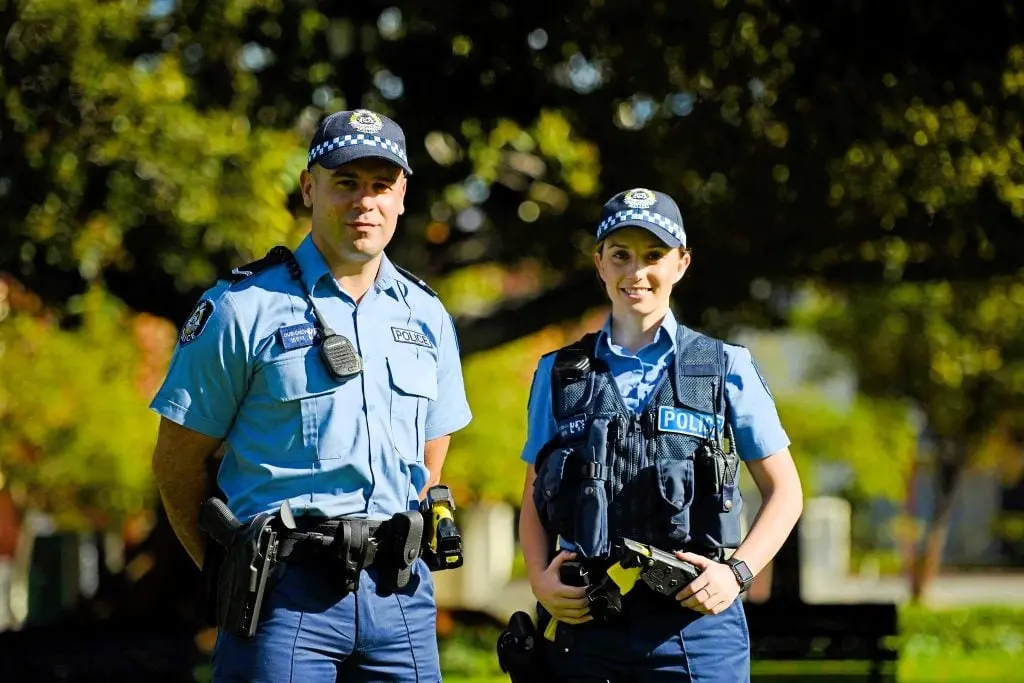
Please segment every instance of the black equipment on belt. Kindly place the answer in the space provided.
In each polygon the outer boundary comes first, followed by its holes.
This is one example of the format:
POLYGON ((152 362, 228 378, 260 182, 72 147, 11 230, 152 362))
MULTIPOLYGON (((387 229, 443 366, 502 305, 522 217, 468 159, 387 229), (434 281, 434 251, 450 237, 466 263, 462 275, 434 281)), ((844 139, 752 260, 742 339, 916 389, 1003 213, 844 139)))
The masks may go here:
POLYGON ((377 587, 383 593, 391 593, 404 588, 411 578, 411 566, 420 555, 423 544, 423 517, 419 511, 401 512, 386 520, 346 519, 323 520, 311 524, 305 529, 299 529, 286 500, 278 514, 261 513, 247 524, 239 523, 222 499, 213 497, 205 500, 200 509, 200 526, 216 544, 208 544, 204 570, 213 574, 208 582, 210 607, 209 612, 218 627, 240 638, 249 638, 255 633, 270 574, 279 562, 320 564, 336 575, 341 592, 352 592, 358 588, 361 570, 374 566, 377 571, 377 587))
POLYGON ((509 675, 511 683, 542 683, 546 678, 539 656, 537 631, 533 622, 528 614, 518 610, 511 616, 507 629, 500 634, 497 643, 497 654, 500 669, 509 675))

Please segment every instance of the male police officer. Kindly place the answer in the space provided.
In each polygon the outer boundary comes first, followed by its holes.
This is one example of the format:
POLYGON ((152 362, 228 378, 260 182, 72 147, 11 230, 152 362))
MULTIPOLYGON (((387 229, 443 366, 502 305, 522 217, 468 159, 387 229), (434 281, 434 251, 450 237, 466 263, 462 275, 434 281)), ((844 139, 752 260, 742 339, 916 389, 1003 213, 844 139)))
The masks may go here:
POLYGON ((451 434, 470 422, 453 322, 434 292, 383 255, 404 208, 409 167, 403 131, 395 122, 370 110, 335 112, 319 125, 300 179, 303 201, 311 210, 311 232, 292 254, 283 248, 233 273, 204 294, 182 329, 166 380, 151 405, 162 418, 153 465, 163 502, 176 534, 198 565, 204 562, 204 541, 197 516, 209 485, 203 464, 225 443, 217 483, 231 512, 241 523, 274 513, 281 539, 300 538, 281 546, 277 565, 251 638, 221 628, 214 656, 214 681, 440 680, 432 579, 422 559, 409 552, 405 581, 384 580, 390 569, 379 547, 376 558, 364 551, 392 519, 404 520, 406 533, 419 496, 439 481, 451 434))

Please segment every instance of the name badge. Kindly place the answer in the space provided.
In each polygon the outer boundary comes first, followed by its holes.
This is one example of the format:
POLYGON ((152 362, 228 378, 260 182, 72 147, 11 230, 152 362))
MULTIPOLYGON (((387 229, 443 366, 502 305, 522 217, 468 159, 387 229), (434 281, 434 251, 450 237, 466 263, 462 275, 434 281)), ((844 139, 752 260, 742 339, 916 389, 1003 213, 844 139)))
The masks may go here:
POLYGON ((567 419, 560 422, 557 427, 559 435, 564 439, 579 436, 584 432, 586 424, 586 416, 582 414, 567 419))
POLYGON ((310 346, 316 341, 317 331, 315 327, 312 323, 304 323, 297 325, 281 328, 279 332, 282 344, 286 350, 290 350, 310 346))
POLYGON ((433 348, 429 339, 424 333, 412 330, 402 328, 392 327, 393 338, 395 342, 412 344, 428 348, 433 348))
POLYGON ((677 408, 661 406, 658 412, 658 431, 662 432, 677 433, 702 438, 712 438, 715 434, 715 422, 720 434, 724 427, 724 417, 677 408))

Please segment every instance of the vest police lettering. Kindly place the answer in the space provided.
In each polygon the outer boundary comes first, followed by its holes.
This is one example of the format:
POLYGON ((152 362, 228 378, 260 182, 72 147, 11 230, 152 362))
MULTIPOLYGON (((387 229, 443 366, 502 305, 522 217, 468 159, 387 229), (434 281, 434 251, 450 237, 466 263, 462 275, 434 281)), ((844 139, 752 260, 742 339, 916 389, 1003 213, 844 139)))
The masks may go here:
POLYGON ((742 500, 739 490, 739 457, 734 451, 725 392, 726 362, 723 342, 680 325, 676 334, 674 362, 658 382, 648 406, 638 415, 626 409, 608 365, 593 355, 597 335, 590 334, 557 352, 551 379, 553 413, 559 430, 552 443, 537 456, 534 500, 545 530, 575 544, 582 558, 609 558, 612 549, 624 536, 665 550, 690 549, 710 555, 740 545, 742 500), (586 496, 584 491, 596 487, 603 490, 602 496, 586 496), (595 435, 604 432, 604 443, 595 443, 595 435), (606 429, 594 429, 597 422, 608 425, 606 429), (607 451, 599 463, 598 451, 607 451))

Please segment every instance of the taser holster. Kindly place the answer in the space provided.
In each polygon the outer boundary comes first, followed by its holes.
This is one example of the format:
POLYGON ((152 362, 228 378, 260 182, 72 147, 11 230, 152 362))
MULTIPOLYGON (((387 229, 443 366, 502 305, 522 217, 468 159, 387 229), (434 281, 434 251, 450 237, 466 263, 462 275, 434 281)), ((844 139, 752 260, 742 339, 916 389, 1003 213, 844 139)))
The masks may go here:
POLYGON ((209 586, 213 591, 210 613, 219 629, 240 638, 250 638, 255 632, 269 576, 276 563, 278 533, 270 526, 276 515, 269 513, 260 513, 245 526, 237 520, 223 501, 217 498, 209 498, 202 505, 200 511, 200 526, 223 551, 218 561, 208 552, 208 560, 219 565, 209 576, 209 586))
POLYGON ((461 567, 464 559, 461 536, 454 520, 455 502, 448 486, 438 484, 430 488, 419 505, 424 524, 422 556, 431 571, 439 571, 461 567))

